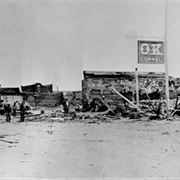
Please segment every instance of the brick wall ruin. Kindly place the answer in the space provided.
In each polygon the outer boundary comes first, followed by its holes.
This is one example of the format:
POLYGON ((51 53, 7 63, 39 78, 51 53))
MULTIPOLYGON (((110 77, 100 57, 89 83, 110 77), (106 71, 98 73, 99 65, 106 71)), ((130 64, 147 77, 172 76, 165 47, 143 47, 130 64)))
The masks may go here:
MULTIPOLYGON (((110 102, 116 105, 123 103, 123 99, 119 97, 116 93, 112 91, 108 88, 109 84, 115 87, 117 91, 121 93, 131 101, 135 101, 136 97, 135 77, 135 73, 133 72, 96 72, 84 71, 84 79, 82 82, 82 88, 83 106, 87 100, 89 104, 93 99, 98 99, 102 100, 102 98, 104 98, 106 102, 110 102)), ((145 99, 157 99, 161 97, 165 98, 165 75, 162 73, 140 73, 138 74, 139 86, 139 92, 140 100, 145 99)), ((180 79, 171 77, 170 76, 169 81, 170 98, 176 98, 178 93, 179 93, 180 87, 180 79)))
POLYGON ((62 103, 62 95, 65 99, 66 96, 68 98, 69 104, 75 105, 80 104, 82 104, 82 92, 80 91, 71 91, 65 92, 61 91, 63 92, 51 93, 37 93, 37 98, 35 95, 35 93, 32 93, 28 95, 26 99, 29 105, 34 106, 51 106, 58 105, 62 103), (36 98, 36 102, 35 99, 35 97, 36 98))
POLYGON ((31 95, 28 96, 26 100, 27 101, 29 105, 34 106, 52 106, 56 104, 59 104, 60 100, 60 96, 59 94, 47 93, 40 93, 38 97, 37 97, 35 101, 35 96, 31 95))

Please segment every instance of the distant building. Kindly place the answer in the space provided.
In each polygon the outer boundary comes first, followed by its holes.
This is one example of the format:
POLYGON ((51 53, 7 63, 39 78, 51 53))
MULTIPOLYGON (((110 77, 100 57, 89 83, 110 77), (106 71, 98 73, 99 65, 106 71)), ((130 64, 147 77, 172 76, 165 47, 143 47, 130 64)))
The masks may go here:
POLYGON ((19 102, 22 102, 23 98, 23 97, 19 89, 20 88, 14 87, 16 88, 11 88, 7 87, 9 88, 0 88, 0 90, 1 102, 2 100, 4 104, 5 103, 7 102, 11 105, 15 104, 13 103, 17 101, 19 102))
POLYGON ((21 86, 21 91, 26 93, 30 92, 29 93, 35 92, 34 93, 36 92, 37 93, 52 93, 53 91, 53 85, 51 84, 47 85, 43 85, 40 83, 36 83, 34 84, 25 86, 21 86))

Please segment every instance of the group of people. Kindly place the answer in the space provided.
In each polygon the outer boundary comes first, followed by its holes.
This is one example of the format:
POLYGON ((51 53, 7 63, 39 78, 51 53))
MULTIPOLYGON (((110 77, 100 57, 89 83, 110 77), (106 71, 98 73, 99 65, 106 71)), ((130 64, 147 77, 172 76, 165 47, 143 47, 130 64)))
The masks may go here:
MULTIPOLYGON (((6 103, 5 102, 3 109, 4 107, 4 111, 6 116, 6 122, 10 122, 11 120, 11 115, 15 117, 16 117, 17 112, 18 108, 20 112, 20 122, 24 122, 25 120, 26 104, 24 100, 20 103, 18 101, 14 102, 14 104, 11 108, 11 106, 8 102, 7 100, 6 103)), ((68 98, 65 98, 65 100, 63 104, 64 113, 67 115, 69 112, 69 105, 68 98)))
POLYGON ((25 114, 26 108, 25 101, 23 101, 20 103, 20 106, 19 104, 19 102, 15 101, 17 102, 14 102, 14 104, 12 108, 11 106, 7 101, 4 105, 4 110, 6 118, 6 122, 10 122, 11 120, 11 116, 12 114, 15 118, 18 108, 18 104, 19 105, 19 106, 20 114, 20 122, 24 122, 25 118, 25 114))

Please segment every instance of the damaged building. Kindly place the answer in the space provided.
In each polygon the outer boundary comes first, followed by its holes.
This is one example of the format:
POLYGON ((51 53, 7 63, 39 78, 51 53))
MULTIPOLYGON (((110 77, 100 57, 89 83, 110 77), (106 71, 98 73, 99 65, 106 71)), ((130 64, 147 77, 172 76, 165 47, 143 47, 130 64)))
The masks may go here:
POLYGON ((23 97, 22 93, 21 93, 19 88, 17 87, 14 88, 10 87, 12 88, 8 87, 2 87, 1 89, 0 87, 0 91, 1 99, 4 103, 7 102, 11 105, 13 105, 15 101, 21 102, 23 101, 23 97))
MULTIPOLYGON (((84 71, 83 74, 84 78, 82 82, 82 102, 84 107, 87 103, 89 104, 94 98, 96 101, 103 102, 101 101, 109 102, 117 106, 125 102, 120 96, 109 87, 113 87, 124 96, 131 101, 136 101, 136 85, 135 72, 114 72, 92 71, 84 71)), ((159 99, 160 97, 165 98, 165 73, 145 72, 139 72, 138 75, 139 96, 140 100, 144 100, 148 99, 152 100, 155 99, 159 99)), ((180 79, 178 78, 169 77, 169 84, 170 98, 176 98, 179 93, 180 87, 180 79)))
POLYGON ((59 94, 57 93, 53 93, 53 86, 52 84, 44 85, 40 84, 42 83, 37 83, 33 84, 24 86, 21 86, 21 89, 25 99, 31 106, 51 106, 55 105, 59 103, 59 94))
POLYGON ((65 97, 67 97, 69 101, 69 104, 75 105, 77 104, 81 104, 82 96, 82 95, 81 91, 59 91, 53 92, 53 85, 51 84, 47 85, 43 85, 40 83, 36 83, 34 84, 25 86, 21 86, 22 93, 24 96, 27 102, 32 106, 52 106, 62 104, 63 100, 64 102, 65 97))

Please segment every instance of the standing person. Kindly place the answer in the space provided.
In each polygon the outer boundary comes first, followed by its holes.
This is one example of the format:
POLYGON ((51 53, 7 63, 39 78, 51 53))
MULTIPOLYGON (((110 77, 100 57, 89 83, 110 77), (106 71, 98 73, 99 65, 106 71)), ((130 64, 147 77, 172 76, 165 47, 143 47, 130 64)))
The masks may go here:
POLYGON ((161 119, 165 118, 165 110, 166 108, 165 107, 166 105, 162 98, 160 98, 159 103, 157 106, 157 111, 156 112, 159 119, 161 119))
POLYGON ((20 105, 20 122, 24 122, 25 116, 25 101, 23 99, 23 101, 20 105))
POLYGON ((16 102, 14 102, 13 109, 13 115, 15 118, 16 114, 17 108, 16 102))
POLYGON ((6 122, 10 122, 11 118, 11 114, 10 116, 11 112, 11 109, 10 104, 5 104, 4 107, 6 118, 6 122))
POLYGON ((68 98, 65 98, 64 109, 64 113, 67 114, 68 114, 69 110, 69 105, 68 98))

